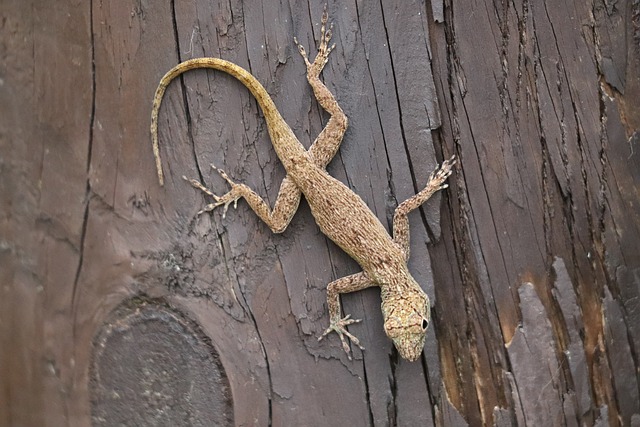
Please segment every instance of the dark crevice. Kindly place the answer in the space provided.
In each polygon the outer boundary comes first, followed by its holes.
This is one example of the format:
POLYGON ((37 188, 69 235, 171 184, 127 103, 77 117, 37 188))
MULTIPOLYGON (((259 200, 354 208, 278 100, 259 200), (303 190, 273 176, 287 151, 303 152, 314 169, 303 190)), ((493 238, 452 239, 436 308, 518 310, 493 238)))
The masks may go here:
MULTIPOLYGON (((468 200, 458 197, 461 212, 460 223, 463 238, 456 238, 455 227, 453 240, 456 250, 462 262, 459 272, 465 291, 464 305, 468 318, 472 318, 479 307, 486 307, 486 312, 482 316, 489 315, 489 309, 500 323, 500 314, 496 305, 491 303, 491 309, 488 304, 480 302, 474 309, 470 300, 477 300, 483 297, 475 277, 478 266, 473 261, 477 256, 470 247, 469 237, 472 233, 469 219, 465 212, 472 212, 468 200)), ((448 1, 446 9, 445 29, 447 64, 447 79, 451 104, 452 128, 454 145, 459 145, 460 131, 459 118, 465 118, 468 124, 469 120, 464 101, 466 94, 464 72, 458 57, 453 14, 453 3, 448 1), (461 101, 457 101, 458 96, 461 101)), ((474 389, 474 399, 468 396, 457 396, 460 400, 469 402, 474 401, 476 406, 476 416, 481 418, 480 399, 480 390, 474 389)), ((489 272, 485 269, 482 274, 486 276, 488 283, 493 283, 489 272)), ((465 381, 464 373, 458 372, 458 381, 465 381)), ((495 301, 494 289, 490 285, 491 298, 495 301)), ((485 179, 481 166, 479 172, 483 183, 485 179)), ((463 174, 456 179, 462 182, 466 179, 463 174)), ((498 328, 497 332, 503 341, 502 329, 498 328)), ((502 262, 507 273, 506 262, 503 257, 502 262)), ((486 260, 478 259, 477 261, 487 265, 486 260)), ((469 126, 469 131, 473 140, 473 130, 469 126)), ((484 257, 484 253, 481 248, 479 256, 484 257)), ((485 192, 485 198, 489 201, 489 194, 485 192)), ((479 160, 479 154, 476 146, 476 155, 479 160)), ((490 214, 494 212, 489 204, 490 214)), ((467 411, 467 416, 475 416, 467 411)), ((496 231, 496 223, 492 225, 496 231)), ((490 377, 496 377, 493 372, 490 377)), ((453 152, 460 152, 459 148, 453 152)), ((518 307, 517 300, 515 306, 518 307)))
MULTIPOLYGON (((398 110, 400 133, 406 157, 407 157, 407 164, 412 181, 413 186, 416 193, 418 188, 414 166, 411 161, 411 157, 404 127, 401 101, 399 95, 398 80, 395 69, 393 56, 389 37, 389 33, 385 17, 384 6, 383 1, 380 2, 381 12, 381 16, 385 37, 387 41, 386 45, 387 47, 391 70, 391 74, 398 110)), ((426 224, 424 217, 422 221, 426 224)))
MULTIPOLYGON (((572 265, 577 265, 577 258, 575 250, 575 238, 574 234, 575 218, 573 212, 573 197, 570 186, 571 182, 568 170, 567 139, 566 131, 563 125, 564 119, 558 115, 558 109, 556 105, 556 100, 551 92, 551 86, 547 77, 542 60, 541 48, 539 44, 539 39, 535 36, 534 51, 535 90, 538 95, 541 91, 539 80, 543 84, 552 107, 553 112, 560 129, 561 135, 558 153, 564 169, 564 177, 566 181, 566 187, 562 186, 561 179, 559 175, 562 171, 556 171, 553 162, 553 156, 549 149, 544 133, 545 128, 542 116, 542 111, 538 107, 538 124, 540 128, 540 132, 544 141, 544 147, 549 157, 547 163, 549 166, 548 171, 553 174, 555 183, 558 188, 558 193, 561 197, 563 201, 562 208, 566 222, 566 228, 569 236, 572 265)), ((536 33, 536 26, 535 19, 532 19, 533 32, 536 33)), ((552 174, 546 176, 547 183, 552 178, 552 174)), ((545 6, 545 11, 548 20, 550 19, 545 6)), ((559 86, 558 92, 562 91, 559 86)))
MULTIPOLYGON (((245 314, 249 317, 254 327, 255 332, 257 336, 260 347, 264 356, 265 367, 267 374, 267 380, 269 385, 268 404, 268 426, 272 427, 273 401, 274 394, 269 359, 259 327, 250 305, 245 296, 245 292, 241 290, 234 293, 245 314)), ((240 289, 240 284, 238 280, 241 275, 233 268, 239 264, 230 259, 225 248, 222 234, 218 232, 217 237, 219 241, 219 246, 221 250, 221 259, 225 260, 224 264, 226 268, 227 282, 236 284, 240 289)), ((276 250, 277 257, 279 257, 276 250)))
MULTIPOLYGON (((522 5, 522 16, 519 15, 515 4, 509 3, 513 8, 517 23, 518 49, 516 63, 516 75, 515 104, 508 86, 509 76, 509 27, 505 24, 501 24, 502 40, 500 55, 502 66, 502 80, 497 88, 504 118, 504 130, 510 140, 516 164, 518 159, 527 157, 523 152, 520 120, 518 114, 521 108, 522 72, 524 65, 525 34, 526 22, 528 15, 528 5, 525 1, 522 5), (513 122, 514 132, 512 136, 510 126, 505 124, 509 119, 513 122)), ((536 243, 539 241, 533 213, 535 209, 533 209, 527 192, 522 192, 524 206, 519 206, 527 212, 536 243)), ((518 184, 524 187, 520 172, 523 168, 518 167, 518 184)), ((542 251, 540 245, 536 244, 536 247, 539 251, 541 260, 545 260, 545 255, 542 251)), ((505 16, 508 10, 508 6, 505 10, 505 16)), ((504 16, 505 23, 508 17, 504 16)))
MULTIPOLYGON (((545 131, 545 127, 543 122, 542 113, 538 107, 536 112, 537 124, 540 137, 541 173, 542 181, 541 185, 543 200, 543 227, 545 243, 545 249, 549 263, 553 258, 553 248, 551 236, 553 229, 552 215, 550 214, 553 210, 552 194, 550 190, 551 182, 556 175, 553 165, 545 131)), ((540 89, 538 83, 541 78, 546 80, 541 69, 539 49, 536 38, 535 48, 533 54, 533 90, 530 95, 534 97, 532 105, 540 105, 540 89)), ((562 190, 557 179, 554 180, 558 187, 559 194, 562 195, 562 190)), ((533 31, 535 35, 535 25, 532 20, 533 31)))
POLYGON ((365 357, 362 358, 363 372, 363 377, 365 392, 365 396, 369 418, 369 426, 375 426, 373 411, 372 410, 371 399, 369 383, 367 373, 366 361, 365 357))
MULTIPOLYGON (((454 127, 458 129, 457 120, 461 112, 464 118, 469 125, 468 127, 472 142, 476 140, 467 111, 464 101, 466 89, 452 83, 450 87, 452 91, 451 94, 454 119, 454 127), (454 88, 458 88, 458 94, 461 100, 460 106, 456 106, 454 88)), ((499 245, 502 258, 502 263, 505 273, 508 277, 509 271, 502 247, 501 241, 498 236, 498 228, 495 222, 496 216, 492 205, 490 196, 487 190, 487 185, 482 185, 485 190, 484 195, 487 201, 487 205, 493 222, 492 224, 496 241, 499 245)), ((456 55, 455 35, 452 24, 447 26, 449 30, 449 40, 446 42, 449 49, 448 53, 452 59, 452 64, 449 70, 452 78, 456 71, 462 68, 456 55)), ((482 182, 486 184, 485 174, 482 168, 483 163, 478 148, 478 144, 473 144, 475 151, 479 166, 480 177, 482 182)), ((500 323, 500 314, 495 304, 493 303, 494 313, 500 323)), ((489 271, 484 270, 489 284, 492 282, 489 271)), ((490 287, 492 301, 496 301, 493 287, 490 287)), ((480 254, 484 257, 484 251, 480 247, 480 254)), ((490 265, 484 259, 482 265, 490 265)), ((460 84, 460 78, 456 81, 460 84)), ((449 82, 453 83, 451 77, 449 82)), ((517 300, 514 305, 517 307, 517 300)), ((447 22, 453 22, 452 19, 447 22)), ((462 258, 466 259, 466 256, 462 258)))
MULTIPOLYGON (((556 65, 558 75, 562 74, 567 85, 567 92, 575 122, 575 129, 576 143, 580 156, 580 175, 582 179, 584 202, 584 211, 587 218, 589 237, 591 245, 589 246, 597 247, 596 242, 596 228, 594 222, 593 214, 591 210, 591 194, 589 190, 588 179, 586 165, 589 160, 585 152, 585 147, 586 141, 583 141, 582 135, 584 134, 577 107, 572 93, 570 84, 571 80, 567 73, 566 69, 560 60, 556 65)), ((553 32, 556 50, 559 58, 562 58, 554 27, 545 2, 545 12, 553 32)), ((592 261, 589 265, 595 275, 596 266, 592 261)), ((562 99, 562 86, 558 81, 558 90, 562 99)), ((588 252, 589 248, 584 248, 584 252, 588 252)), ((593 170, 598 170, 594 164, 593 170)), ((565 142, 564 133, 563 135, 563 142, 565 142)), ((579 243, 582 243, 578 235, 579 243)), ((577 262, 575 257, 574 262, 577 262)), ((568 158, 566 162, 568 165, 568 158)))
MULTIPOLYGON (((554 96, 551 92, 551 86, 545 72, 544 66, 541 60, 541 49, 536 36, 537 57, 535 59, 539 65, 541 74, 544 80, 544 85, 547 89, 547 92, 552 105, 553 110, 560 129, 561 135, 559 155, 564 167, 564 177, 566 180, 566 186, 564 192, 558 178, 557 182, 563 199, 563 204, 562 208, 566 219, 566 225, 569 236, 571 255, 571 262, 574 267, 579 265, 578 258, 575 247, 576 240, 575 231, 576 220, 574 213, 574 204, 571 186, 571 178, 569 174, 569 166, 567 140, 567 133, 564 124, 565 122, 564 117, 559 116, 554 96)), ((550 24, 555 42, 556 50, 559 56, 559 48, 557 44, 557 38, 545 3, 544 7, 545 15, 550 24)), ((557 89, 561 96, 561 88, 558 82, 557 89)), ((535 20, 533 20, 534 30, 535 33, 535 20)))
MULTIPOLYGON (((273 398, 274 394, 272 376, 270 368, 269 356, 264 345, 264 341, 261 335, 259 327, 254 315, 248 303, 245 299, 244 292, 239 292, 238 294, 246 308, 246 310, 255 328, 256 333, 258 337, 258 341, 263 352, 269 387, 268 406, 268 426, 272 427, 273 409, 273 398)), ((279 261, 281 259, 276 247, 275 252, 279 261)), ((280 265, 280 270, 284 271, 282 265, 280 265)))
POLYGON ((71 307, 72 307, 74 321, 73 322, 72 335, 75 343, 76 335, 76 326, 78 323, 76 320, 76 313, 77 293, 79 280, 83 265, 86 235, 88 223, 90 201, 91 197, 91 187, 90 174, 94 136, 94 129, 96 113, 96 77, 95 54, 95 35, 93 23, 94 9, 94 3, 92 0, 89 5, 89 24, 90 38, 91 60, 91 108, 88 133, 88 144, 86 170, 86 181, 84 202, 84 211, 80 237, 79 254, 78 264, 75 272, 72 293, 71 307))
MULTIPOLYGON (((500 257, 503 271, 508 279, 509 285, 515 282, 509 275, 508 263, 503 254, 510 252, 504 250, 502 241, 499 236, 498 227, 496 220, 499 216, 495 212, 495 208, 491 202, 491 198, 486 183, 485 172, 483 169, 483 162, 477 144, 473 144, 479 167, 478 170, 484 191, 484 195, 490 215, 492 228, 495 240, 499 248, 500 257)), ((493 282, 490 271, 485 268, 484 271, 489 285, 488 288, 491 294, 491 307, 496 318, 500 324, 502 324, 500 311, 495 303, 498 299, 495 294, 495 290, 491 283, 493 282)), ((463 94, 460 91, 459 95, 462 101, 459 112, 463 113, 463 117, 466 121, 472 142, 476 140, 471 124, 472 122, 468 114, 463 94)), ((479 254, 482 258, 482 265, 487 266, 492 264, 485 259, 486 255, 486 251, 482 248, 482 243, 478 240, 479 250, 479 254)), ((484 295, 479 288, 473 299, 481 298, 485 300, 484 295)), ((514 307, 519 307, 517 299, 510 289, 509 292, 514 302, 514 307)), ((498 328, 502 342, 506 341, 502 328, 498 328)), ((478 307, 482 307, 489 308, 487 303, 478 304, 478 307)), ((473 312, 478 310, 474 307, 473 312)), ((470 203, 468 208, 471 209, 470 203)))
POLYGON ((425 355, 423 354, 421 358, 421 362, 423 370, 425 374, 425 382, 428 396, 431 404, 431 408, 432 418, 434 421, 436 418, 436 413, 435 411, 437 403, 436 397, 433 392, 435 392, 431 389, 431 385, 429 379, 430 378, 429 373, 429 367, 428 367, 425 355))
MULTIPOLYGON (((392 197, 395 199, 396 204, 398 204, 392 179, 393 173, 387 143, 387 139, 385 133, 385 129, 383 125, 382 118, 378 102, 378 96, 376 92, 376 86, 373 79, 373 75, 370 64, 368 52, 366 48, 366 44, 362 40, 363 49, 365 52, 365 58, 368 74, 372 89, 372 96, 374 100, 378 122, 382 137, 382 147, 383 145, 388 170, 387 177, 387 185, 391 192, 392 197)), ((362 28, 360 22, 360 12, 357 1, 355 5, 358 30, 362 35, 362 28)), ((387 226, 389 230, 392 230, 391 222, 387 218, 387 226)), ((385 33, 387 36, 387 45, 389 44, 388 35, 385 27, 385 33)))
POLYGON ((389 364, 391 369, 390 384, 390 389, 392 401, 388 403, 387 411, 388 421, 389 421, 388 425, 393 426, 397 426, 397 414, 398 416, 397 399, 398 388, 396 371, 399 361, 399 355, 394 346, 389 358, 389 364))
MULTIPOLYGON (((77 339, 77 329, 76 327, 79 323, 77 319, 78 287, 80 276, 83 268, 86 238, 89 216, 89 211, 91 196, 91 187, 90 174, 94 136, 94 128, 96 117, 96 86, 95 45, 95 35, 93 23, 94 9, 94 1, 89 2, 89 21, 90 43, 91 65, 91 109, 89 121, 86 172, 85 196, 83 201, 84 205, 84 210, 81 228, 78 261, 75 273, 72 291, 71 303, 72 317, 73 317, 71 334, 74 344, 77 339)), ((64 417, 68 422, 69 418, 69 404, 63 404, 64 417)), ((74 345, 72 350, 73 358, 77 359, 74 345)))
MULTIPOLYGON (((459 108, 456 98, 456 88, 460 91, 461 97, 465 96, 462 78, 456 78, 462 68, 457 55, 457 47, 454 15, 453 0, 447 0, 445 4, 445 21, 443 29, 445 38, 446 83, 445 87, 448 92, 451 108, 451 129, 454 146, 458 146, 457 152, 460 159, 460 127, 458 122, 459 108)), ((467 214, 471 210, 468 201, 465 197, 458 196, 460 216, 459 221, 460 234, 453 228, 453 237, 452 242, 459 261, 459 273, 463 290, 466 294, 466 288, 475 285, 475 266, 473 262, 473 253, 468 240, 471 233, 470 226, 470 221, 467 214)), ((456 364, 455 373, 455 381, 457 385, 452 388, 455 390, 464 390, 462 384, 466 379, 465 374, 456 364)), ((464 312, 467 316, 466 323, 471 322, 468 317, 469 307, 469 301, 466 295, 463 300, 464 312)), ((452 381, 443 375, 442 380, 445 391, 452 389, 447 383, 452 381)), ((458 394, 455 400, 464 405, 465 396, 458 394)), ((459 340, 455 340, 455 345, 458 350, 465 350, 459 340)), ((464 182, 465 178, 464 173, 455 178, 460 182, 464 182)))
MULTIPOLYGON (((608 150, 608 138, 606 125, 607 121, 607 111, 605 99, 606 93, 600 88, 599 93, 600 140, 600 146, 599 157, 602 174, 599 178, 600 182, 598 198, 597 229, 601 236, 596 249, 596 254, 599 258, 600 266, 606 266, 607 240, 605 237, 606 231, 606 217, 607 209, 612 210, 609 204, 607 187, 609 186, 607 170, 610 165, 609 159, 607 154, 608 150)), ((608 287, 614 292, 614 287, 617 288, 617 282, 615 278, 611 276, 609 268, 602 268, 608 287)), ((614 231, 619 229, 614 216, 610 214, 610 218, 614 231)), ((621 256, 627 266, 629 263, 625 258, 625 253, 622 251, 621 256)), ((619 248, 624 246, 619 240, 617 244, 619 248)), ((626 306, 622 305, 623 311, 626 306)), ((617 237, 618 233, 614 233, 617 237)), ((616 288, 616 292, 620 291, 616 288)))
MULTIPOLYGON (((184 80, 184 73, 179 76, 184 108, 187 127, 187 138, 191 143, 192 152, 195 163, 197 165, 196 169, 198 174, 199 181, 204 183, 204 178, 201 167, 200 167, 197 154, 195 147, 195 142, 193 136, 193 124, 187 94, 187 87, 184 80)), ((175 0, 171 0, 171 15, 174 38, 176 42, 175 49, 176 47, 176 54, 179 63, 183 62, 180 50, 180 42, 178 28, 176 8, 175 0)))

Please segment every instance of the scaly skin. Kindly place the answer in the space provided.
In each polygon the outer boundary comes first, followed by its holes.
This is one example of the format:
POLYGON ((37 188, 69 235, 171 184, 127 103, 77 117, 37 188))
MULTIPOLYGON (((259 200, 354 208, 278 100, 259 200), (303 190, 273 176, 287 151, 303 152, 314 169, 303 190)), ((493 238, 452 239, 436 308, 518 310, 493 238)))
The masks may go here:
POLYGON ((331 282, 327 289, 330 324, 319 340, 333 331, 339 335, 345 352, 351 357, 350 348, 345 336, 362 349, 359 340, 347 331, 346 326, 361 320, 342 317, 339 295, 373 286, 380 286, 385 331, 403 358, 415 362, 422 352, 430 315, 429 299, 408 271, 407 262, 409 255, 409 227, 407 214, 421 205, 435 192, 448 186, 444 183, 451 173, 455 158, 451 158, 432 174, 426 187, 419 193, 399 205, 394 214, 392 238, 378 219, 358 195, 326 172, 325 168, 338 150, 347 126, 347 119, 334 97, 320 80, 319 76, 334 45, 330 47, 331 27, 326 29, 327 15, 326 8, 322 18, 321 39, 318 54, 313 62, 309 61, 304 48, 294 39, 307 67, 307 78, 319 103, 332 117, 309 150, 305 149, 281 116, 265 89, 249 72, 230 62, 215 58, 199 58, 180 63, 168 72, 161 80, 153 101, 151 128, 153 147, 160 184, 164 182, 157 137, 157 117, 165 89, 172 80, 183 72, 197 68, 211 68, 228 73, 244 84, 256 98, 264 113, 275 151, 288 173, 282 184, 273 211, 262 198, 245 185, 233 182, 223 171, 214 167, 230 185, 231 190, 219 197, 198 181, 187 179, 191 184, 213 198, 213 202, 198 213, 211 211, 219 206, 224 206, 223 219, 230 204, 244 198, 256 214, 276 233, 284 231, 295 213, 303 194, 321 231, 358 262, 363 271, 331 282))

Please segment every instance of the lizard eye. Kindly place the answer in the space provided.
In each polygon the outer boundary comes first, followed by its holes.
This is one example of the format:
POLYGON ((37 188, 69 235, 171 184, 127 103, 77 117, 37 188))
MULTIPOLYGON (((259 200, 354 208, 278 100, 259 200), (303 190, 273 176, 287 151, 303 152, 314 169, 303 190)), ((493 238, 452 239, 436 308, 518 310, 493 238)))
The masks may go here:
POLYGON ((422 328, 425 332, 428 327, 428 323, 429 323, 427 319, 425 318, 423 318, 422 321, 422 328))

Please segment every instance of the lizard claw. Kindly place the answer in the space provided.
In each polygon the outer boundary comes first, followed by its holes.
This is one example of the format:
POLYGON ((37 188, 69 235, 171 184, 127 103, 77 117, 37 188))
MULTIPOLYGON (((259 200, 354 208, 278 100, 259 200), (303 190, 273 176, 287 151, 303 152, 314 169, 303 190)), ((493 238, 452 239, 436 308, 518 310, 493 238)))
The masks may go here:
POLYGON ((362 350, 366 349, 360 344, 359 339, 350 333, 346 330, 345 326, 355 323, 361 322, 361 319, 350 319, 351 315, 348 315, 343 318, 336 320, 331 320, 330 325, 318 339, 319 342, 327 335, 332 332, 336 332, 339 336, 344 350, 347 353, 349 360, 352 360, 351 354, 351 350, 349 345, 345 338, 345 335, 356 345, 362 350))
POLYGON ((429 179, 430 182, 435 181, 437 184, 439 190, 447 188, 449 185, 444 183, 447 179, 452 173, 452 167, 456 162, 456 158, 454 154, 451 158, 443 162, 442 166, 433 171, 429 179))
POLYGON ((223 206, 223 210, 222 217, 224 219, 230 204, 233 203, 234 210, 236 209, 238 200, 243 196, 237 192, 235 186, 233 189, 222 196, 216 196, 216 202, 205 206, 205 208, 198 212, 198 216, 199 215, 205 212, 209 212, 216 208, 216 207, 223 206))
POLYGON ((326 2, 321 20, 321 37, 317 55, 312 64, 309 60, 305 48, 299 43, 296 37, 294 37, 294 42, 297 46, 300 53, 304 60, 307 67, 307 74, 310 76, 318 76, 328 61, 328 57, 330 53, 335 47, 335 42, 333 45, 329 45, 332 35, 333 23, 331 23, 327 29, 328 16, 327 6, 326 2))
POLYGON ((183 175, 183 179, 189 182, 194 187, 202 191, 213 198, 216 202, 207 205, 196 214, 200 215, 206 212, 210 212, 220 206, 224 206, 222 217, 224 219, 230 204, 234 203, 234 209, 236 209, 238 200, 243 196, 240 185, 233 182, 223 170, 218 168, 211 164, 211 167, 219 173, 232 188, 231 190, 222 196, 218 196, 211 191, 198 181, 194 179, 189 179, 183 175))

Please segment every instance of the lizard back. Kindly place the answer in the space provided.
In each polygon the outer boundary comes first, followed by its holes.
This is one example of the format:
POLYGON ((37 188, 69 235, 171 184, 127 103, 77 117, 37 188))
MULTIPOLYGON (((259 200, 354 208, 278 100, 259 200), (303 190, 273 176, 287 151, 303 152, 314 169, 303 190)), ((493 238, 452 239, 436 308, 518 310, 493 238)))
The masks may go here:
POLYGON ((287 170, 288 174, 303 194, 309 205, 313 216, 322 232, 355 260, 370 275, 375 276, 382 265, 404 265, 404 257, 401 250, 395 243, 380 221, 358 195, 341 182, 327 173, 323 168, 319 168, 305 156, 308 160, 297 162, 291 170, 287 170), (375 248, 385 248, 385 251, 376 251, 375 248))

